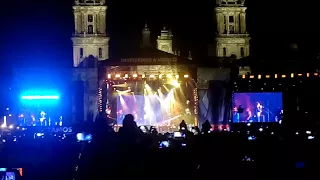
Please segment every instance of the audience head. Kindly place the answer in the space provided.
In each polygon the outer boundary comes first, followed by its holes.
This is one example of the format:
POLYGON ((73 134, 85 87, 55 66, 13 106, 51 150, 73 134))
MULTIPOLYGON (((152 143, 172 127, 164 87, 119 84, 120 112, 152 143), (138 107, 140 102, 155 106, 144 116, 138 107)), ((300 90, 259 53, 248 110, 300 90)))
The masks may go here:
POLYGON ((183 120, 182 120, 179 126, 181 131, 182 129, 183 131, 187 130, 187 125, 185 121, 183 120))
POLYGON ((210 131, 211 127, 211 125, 209 121, 210 120, 206 120, 202 125, 202 131, 206 133, 206 132, 210 131))
POLYGON ((134 120, 134 116, 132 114, 129 114, 125 115, 125 116, 123 120, 123 128, 137 128, 137 125, 135 121, 134 120))

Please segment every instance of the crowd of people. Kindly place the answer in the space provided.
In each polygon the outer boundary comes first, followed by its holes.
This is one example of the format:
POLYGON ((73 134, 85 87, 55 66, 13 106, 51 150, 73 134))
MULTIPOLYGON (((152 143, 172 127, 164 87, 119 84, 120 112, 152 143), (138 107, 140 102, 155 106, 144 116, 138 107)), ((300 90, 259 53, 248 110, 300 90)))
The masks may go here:
POLYGON ((30 179, 34 180, 41 179, 80 179, 132 178, 147 179, 160 177, 165 179, 217 178, 231 179, 238 178, 254 179, 267 178, 287 178, 291 176, 299 177, 312 176, 316 174, 316 169, 320 166, 316 164, 320 157, 317 153, 317 142, 316 138, 311 141, 301 135, 278 135, 266 130, 257 132, 254 139, 248 139, 248 132, 225 132, 227 131, 217 132, 212 131, 209 121, 205 122, 201 128, 195 127, 190 131, 183 120, 180 124, 180 130, 172 134, 170 133, 160 134, 153 128, 143 131, 136 124, 132 115, 127 114, 123 122, 123 126, 116 133, 106 122, 103 118, 97 120, 92 130, 92 142, 77 143, 73 140, 59 141, 50 138, 36 141, 27 140, 17 143, 6 143, 1 150, 1 160, 0 165, 4 167, 22 167, 24 171, 23 179, 30 179))

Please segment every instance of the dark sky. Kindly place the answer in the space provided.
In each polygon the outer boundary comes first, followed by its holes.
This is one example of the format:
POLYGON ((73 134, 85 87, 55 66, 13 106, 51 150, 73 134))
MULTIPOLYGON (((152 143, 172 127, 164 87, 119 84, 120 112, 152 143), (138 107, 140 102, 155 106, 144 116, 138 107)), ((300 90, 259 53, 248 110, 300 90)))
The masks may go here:
MULTIPOLYGON (((1 3, 0 7, 1 23, 0 56, 3 63, 1 73, 3 77, 11 68, 42 67, 46 68, 71 67, 72 63, 72 44, 70 38, 74 27, 72 8, 73 0, 12 0, 1 3)), ((213 12, 215 0, 199 2, 195 1, 186 1, 154 0, 138 0, 134 1, 114 0, 108 0, 107 26, 111 39, 110 46, 111 54, 119 54, 126 48, 139 45, 141 30, 147 20, 153 34, 154 40, 162 28, 163 24, 172 29, 177 47, 186 53, 190 48, 196 57, 200 58, 206 56, 207 44, 214 42, 215 25, 213 19, 213 12)), ((290 43, 297 42, 301 50, 316 55, 319 51, 319 35, 317 5, 308 4, 293 0, 282 0, 280 5, 278 1, 247 0, 247 18, 248 30, 252 37, 252 54, 256 56, 274 56, 287 51, 290 43)))
MULTIPOLYGON (((13 63, 17 66, 41 65, 68 66, 72 65, 72 45, 70 39, 73 29, 72 0, 16 0, 12 1, 1 2, 1 21, 2 19, 1 31, 5 38, 0 40, 2 46, 1 51, 6 56, 2 59, 9 64, 13 63)), ((200 3, 193 1, 185 1, 182 3, 175 3, 169 0, 138 0, 134 1, 114 0, 108 0, 108 7, 109 5, 107 23, 109 33, 111 37, 111 51, 116 54, 121 47, 139 45, 140 32, 146 20, 151 27, 154 37, 158 34, 164 24, 173 30, 178 47, 185 50, 191 49, 199 56, 205 55, 205 49, 208 43, 213 42, 214 34, 213 10, 215 0, 207 1, 200 3)), ((318 17, 314 6, 307 4, 304 5, 297 1, 291 1, 283 0, 282 3, 277 5, 275 1, 261 1, 247 0, 248 12, 248 30, 252 35, 252 53, 262 55, 266 53, 270 54, 279 48, 289 46, 290 42, 298 42, 301 48, 309 41, 318 46, 316 42, 319 38, 318 17)), ((310 44, 310 50, 317 50, 314 46, 310 44)))
MULTIPOLYGON (((62 67, 67 68, 72 67, 72 44, 70 39, 74 26, 72 8, 73 0, 7 0, 0 3, 0 50, 1 66, 0 73, 2 84, 6 87, 11 81, 12 69, 36 67, 55 69, 62 67)), ((147 20, 152 31, 154 39, 159 33, 163 24, 172 29, 177 47, 186 53, 190 48, 197 58, 206 57, 207 44, 214 42, 215 25, 213 18, 213 12, 215 0, 205 1, 181 1, 159 0, 108 0, 107 26, 111 40, 110 45, 111 55, 118 54, 125 49, 139 45, 141 30, 147 20)), ((319 51, 319 24, 318 5, 314 2, 290 0, 273 1, 259 0, 247 0, 247 20, 248 30, 252 37, 251 46, 251 53, 255 56, 275 56, 286 53, 289 49, 290 43, 295 42, 299 44, 299 49, 306 54, 316 56, 319 51)), ((2 87, 1 91, 7 89, 2 87)))

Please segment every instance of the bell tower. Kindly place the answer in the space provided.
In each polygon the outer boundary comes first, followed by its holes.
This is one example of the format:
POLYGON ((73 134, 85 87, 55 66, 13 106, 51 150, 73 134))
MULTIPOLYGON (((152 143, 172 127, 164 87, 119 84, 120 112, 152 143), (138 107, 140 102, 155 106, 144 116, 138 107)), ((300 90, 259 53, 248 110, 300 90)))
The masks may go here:
POLYGON ((147 24, 146 22, 145 26, 142 31, 142 42, 141 46, 142 48, 146 48, 151 47, 150 38, 151 31, 149 29, 147 24))
POLYGON ((235 55, 237 59, 249 56, 250 40, 249 34, 247 33, 246 26, 246 7, 244 6, 245 0, 217 0, 217 7, 215 8, 215 12, 217 20, 217 30, 218 30, 216 38, 215 37, 216 43, 216 55, 219 57, 229 57, 235 55))
POLYGON ((162 35, 158 36, 157 41, 157 49, 168 53, 173 54, 172 46, 173 42, 173 36, 171 32, 164 27, 162 31, 161 29, 161 34, 162 35))
POLYGON ((105 60, 109 58, 109 37, 107 36, 106 25, 106 13, 107 7, 104 0, 76 0, 73 8, 75 27, 75 31, 72 38, 73 46, 73 66, 76 67, 82 62, 82 60, 90 55, 92 55, 100 61, 105 60))

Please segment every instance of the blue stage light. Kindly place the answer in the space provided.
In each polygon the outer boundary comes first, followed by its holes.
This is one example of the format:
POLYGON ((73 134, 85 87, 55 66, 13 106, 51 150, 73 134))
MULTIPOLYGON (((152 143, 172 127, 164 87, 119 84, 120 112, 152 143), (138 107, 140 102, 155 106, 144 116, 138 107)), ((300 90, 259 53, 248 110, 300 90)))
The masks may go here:
POLYGON ((92 136, 93 135, 89 134, 85 137, 85 140, 90 141, 92 141, 92 136))
POLYGON ((21 99, 28 100, 48 100, 52 99, 50 100, 55 100, 59 99, 59 96, 47 96, 37 95, 35 96, 22 96, 21 99))
POLYGON ((83 133, 77 133, 77 135, 76 136, 78 141, 84 141, 85 139, 85 137, 83 133))

